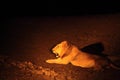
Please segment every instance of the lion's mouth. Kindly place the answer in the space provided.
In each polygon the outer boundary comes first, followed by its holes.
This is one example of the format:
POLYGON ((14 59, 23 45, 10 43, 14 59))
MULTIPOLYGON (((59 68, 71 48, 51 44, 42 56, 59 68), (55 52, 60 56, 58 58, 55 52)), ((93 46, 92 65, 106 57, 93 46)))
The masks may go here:
POLYGON ((59 58, 60 56, 57 52, 53 50, 53 53, 55 53, 56 58, 59 58))
POLYGON ((60 57, 58 53, 56 53, 56 58, 59 58, 60 57))

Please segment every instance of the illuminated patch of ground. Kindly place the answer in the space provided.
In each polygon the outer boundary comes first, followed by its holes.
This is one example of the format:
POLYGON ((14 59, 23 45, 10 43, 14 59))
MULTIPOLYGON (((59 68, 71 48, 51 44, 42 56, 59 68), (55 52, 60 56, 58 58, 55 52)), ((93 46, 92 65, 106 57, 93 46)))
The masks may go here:
POLYGON ((48 68, 45 68, 41 66, 37 66, 32 63, 33 62, 27 61, 23 62, 15 61, 9 59, 9 61, 6 61, 7 57, 1 56, 0 57, 1 57, 0 64, 0 65, 4 70, 3 69, 1 73, 0 74, 0 78, 1 76, 0 80, 29 80, 27 79, 32 80, 62 80, 60 79, 65 80, 74 80, 69 76, 67 76, 63 74, 60 74, 56 72, 55 71, 48 68), (15 77, 11 78, 11 73, 13 77, 14 76, 15 77), (14 71, 11 71, 12 70, 14 71), (7 77, 9 78, 6 78, 7 77))
POLYGON ((114 78, 117 80, 119 80, 118 76, 120 72, 120 71, 115 70, 113 69, 102 71, 96 72, 98 71, 93 71, 89 69, 82 69, 78 67, 70 67, 69 65, 65 66, 59 65, 54 66, 53 70, 52 68, 51 70, 51 66, 44 67, 42 66, 38 66, 29 61, 18 61, 14 60, 9 57, 4 56, 0 56, 0 80, 89 80, 87 79, 92 80, 110 80, 114 78), (60 69, 55 69, 58 68, 60 69))

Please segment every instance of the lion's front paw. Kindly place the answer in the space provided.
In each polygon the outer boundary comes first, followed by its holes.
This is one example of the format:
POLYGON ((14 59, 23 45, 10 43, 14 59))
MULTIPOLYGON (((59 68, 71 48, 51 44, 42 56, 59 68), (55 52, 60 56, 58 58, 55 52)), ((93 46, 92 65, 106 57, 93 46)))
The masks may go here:
POLYGON ((51 60, 46 60, 46 63, 53 63, 53 61, 51 60))

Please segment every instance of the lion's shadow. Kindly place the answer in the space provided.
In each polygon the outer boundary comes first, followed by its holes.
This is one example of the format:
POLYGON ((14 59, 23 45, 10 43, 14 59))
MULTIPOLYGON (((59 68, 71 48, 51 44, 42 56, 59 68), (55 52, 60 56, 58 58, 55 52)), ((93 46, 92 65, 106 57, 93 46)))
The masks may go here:
POLYGON ((103 51, 105 50, 104 47, 104 45, 100 42, 96 42, 98 43, 91 44, 80 49, 81 51, 86 52, 92 54, 94 54, 102 56, 108 56, 104 54, 103 51))

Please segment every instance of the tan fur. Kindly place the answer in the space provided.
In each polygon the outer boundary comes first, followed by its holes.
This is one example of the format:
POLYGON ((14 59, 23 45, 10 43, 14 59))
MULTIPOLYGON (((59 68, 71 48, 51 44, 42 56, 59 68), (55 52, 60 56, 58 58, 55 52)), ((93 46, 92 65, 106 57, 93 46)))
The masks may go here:
POLYGON ((62 64, 66 64, 70 63, 75 66, 83 67, 84 68, 88 68, 101 69, 103 67, 108 65, 109 64, 106 58, 99 56, 83 52, 80 50, 78 48, 67 41, 62 41, 62 42, 56 45, 52 50, 55 55, 56 53, 56 57, 59 57, 56 59, 52 59, 46 60, 47 63, 51 63, 62 64))

